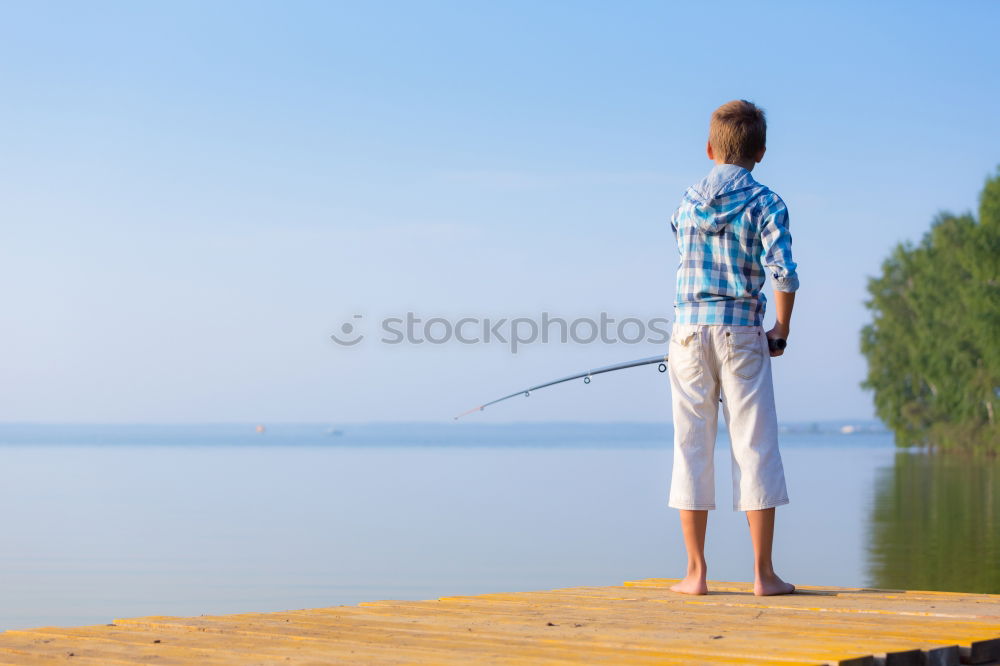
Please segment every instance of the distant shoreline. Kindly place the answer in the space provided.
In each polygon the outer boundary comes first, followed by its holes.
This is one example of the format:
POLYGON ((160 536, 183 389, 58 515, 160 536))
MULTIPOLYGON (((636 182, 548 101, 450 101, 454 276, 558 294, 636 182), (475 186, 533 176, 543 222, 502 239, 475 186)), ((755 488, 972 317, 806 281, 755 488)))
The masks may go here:
MULTIPOLYGON (((531 422, 509 423, 469 422, 456 424, 450 421, 437 423, 230 423, 208 424, 78 424, 0 423, 0 445, 159 445, 182 446, 359 446, 382 447, 440 446, 449 447, 494 446, 500 447, 605 446, 637 446, 643 448, 665 448, 671 445, 674 430, 669 422, 651 423, 619 422, 605 423, 569 422, 531 422)), ((784 443, 884 444, 891 433, 877 421, 836 421, 787 422, 779 427, 784 443)), ((725 424, 720 421, 719 442, 727 441, 725 424)))

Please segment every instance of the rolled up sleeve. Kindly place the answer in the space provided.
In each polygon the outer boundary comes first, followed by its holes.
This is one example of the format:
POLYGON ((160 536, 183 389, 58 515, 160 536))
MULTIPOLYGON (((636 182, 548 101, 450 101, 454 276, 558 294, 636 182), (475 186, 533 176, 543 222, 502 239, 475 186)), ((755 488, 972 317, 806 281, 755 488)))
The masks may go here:
POLYGON ((783 292, 795 292, 799 287, 799 280, 797 272, 797 266, 792 257, 792 240, 789 227, 787 210, 782 200, 778 199, 771 204, 765 207, 760 227, 760 236, 763 248, 762 262, 772 277, 775 290, 783 292))

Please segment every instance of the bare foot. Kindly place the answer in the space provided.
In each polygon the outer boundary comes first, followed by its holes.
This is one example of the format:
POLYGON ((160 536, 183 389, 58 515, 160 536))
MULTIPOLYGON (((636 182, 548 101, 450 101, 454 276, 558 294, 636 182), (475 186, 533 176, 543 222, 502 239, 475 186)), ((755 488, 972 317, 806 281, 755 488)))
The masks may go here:
POLYGON ((758 576, 755 581, 754 586, 754 594, 757 596, 767 596, 789 594, 795 591, 795 586, 785 582, 773 573, 766 576, 758 576))
POLYGON ((706 594, 708 590, 706 580, 704 575, 690 574, 676 584, 670 587, 672 591, 685 594, 698 595, 702 595, 706 594))

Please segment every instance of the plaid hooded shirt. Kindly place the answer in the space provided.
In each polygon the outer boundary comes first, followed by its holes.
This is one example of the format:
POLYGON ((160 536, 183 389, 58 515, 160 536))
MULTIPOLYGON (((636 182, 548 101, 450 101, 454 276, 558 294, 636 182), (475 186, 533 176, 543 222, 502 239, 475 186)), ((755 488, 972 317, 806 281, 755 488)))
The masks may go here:
POLYGON ((686 191, 678 208, 671 217, 671 227, 676 237, 680 258, 677 273, 675 321, 682 324, 761 325, 767 299, 762 292, 767 267, 777 291, 794 292, 799 286, 795 263, 792 259, 787 209, 779 196, 753 179, 749 171, 737 165, 723 164, 714 167, 707 177, 686 191))

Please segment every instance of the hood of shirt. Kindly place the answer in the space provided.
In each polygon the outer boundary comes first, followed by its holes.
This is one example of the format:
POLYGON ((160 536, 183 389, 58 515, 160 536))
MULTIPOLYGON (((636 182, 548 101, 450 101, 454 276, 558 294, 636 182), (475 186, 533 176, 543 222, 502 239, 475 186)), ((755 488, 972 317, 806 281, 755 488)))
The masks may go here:
POLYGON ((736 165, 724 164, 715 166, 705 178, 688 189, 685 196, 693 203, 693 217, 699 228, 706 234, 718 234, 735 219, 758 197, 768 191, 768 188, 756 182, 747 169, 736 165))

